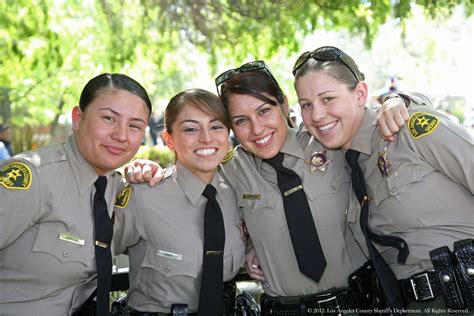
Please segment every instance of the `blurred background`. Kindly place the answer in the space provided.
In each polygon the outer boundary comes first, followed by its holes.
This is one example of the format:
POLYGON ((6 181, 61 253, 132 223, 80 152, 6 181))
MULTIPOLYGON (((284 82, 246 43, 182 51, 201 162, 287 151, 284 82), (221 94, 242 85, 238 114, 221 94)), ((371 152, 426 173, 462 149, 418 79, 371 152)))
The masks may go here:
POLYGON ((474 128, 474 66, 473 19, 474 3, 470 0, 418 1, 396 0, 314 0, 310 1, 184 0, 2 0, 0 4, 0 124, 9 124, 13 151, 19 152, 62 141, 70 132, 70 113, 73 106, 77 105, 82 88, 89 79, 103 72, 122 72, 139 81, 149 92, 155 107, 149 131, 138 156, 158 160, 164 165, 173 160, 159 137, 162 126, 162 112, 171 97, 184 89, 197 87, 215 91, 214 77, 226 70, 256 59, 264 59, 287 94, 297 121, 299 109, 294 90, 291 69, 299 53, 325 45, 337 46, 352 56, 365 74, 371 97, 370 106, 376 106, 378 98, 391 89, 422 92, 432 100, 436 108, 450 115, 468 128, 474 128))

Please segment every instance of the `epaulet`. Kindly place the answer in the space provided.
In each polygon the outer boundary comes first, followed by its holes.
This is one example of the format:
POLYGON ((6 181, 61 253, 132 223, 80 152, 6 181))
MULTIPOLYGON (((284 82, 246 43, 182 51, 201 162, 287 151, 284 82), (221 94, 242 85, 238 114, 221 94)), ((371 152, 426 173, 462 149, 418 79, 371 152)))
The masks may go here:
POLYGON ((231 160, 232 160, 232 159, 234 155, 234 149, 230 148, 232 149, 229 149, 225 157, 223 158, 222 163, 224 163, 224 164, 231 160))
POLYGON ((52 163, 64 161, 68 159, 66 153, 61 145, 51 145, 40 148, 39 150, 24 152, 15 156, 27 161, 33 165, 34 167, 38 167, 43 166, 47 164, 52 163))
POLYGON ((1 167, 0 172, 0 185, 1 185, 8 189, 17 190, 27 190, 30 188, 32 181, 32 173, 30 167, 26 164, 22 162, 18 161, 11 161, 11 162, 1 167))
POLYGON ((127 205, 130 199, 132 188, 132 186, 128 185, 126 187, 122 189, 122 190, 116 197, 114 206, 117 208, 125 208, 127 205))
POLYGON ((428 112, 417 111, 417 112, 412 113, 409 119, 408 125, 408 129, 410 134, 412 138, 416 139, 430 134, 439 126, 440 120, 436 115, 428 112))

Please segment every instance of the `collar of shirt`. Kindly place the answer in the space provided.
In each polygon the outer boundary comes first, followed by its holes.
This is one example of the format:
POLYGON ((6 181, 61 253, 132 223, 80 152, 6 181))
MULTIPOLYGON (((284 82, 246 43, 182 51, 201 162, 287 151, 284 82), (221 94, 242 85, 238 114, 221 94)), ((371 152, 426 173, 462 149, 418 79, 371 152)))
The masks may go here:
MULTIPOLYGON (((305 154, 303 149, 297 137, 297 132, 294 128, 287 127, 287 136, 283 145, 283 146, 280 151, 281 152, 287 155, 291 155, 296 157, 298 158, 305 159, 305 154)), ((261 158, 257 157, 255 158, 257 171, 260 172, 261 165, 263 160, 261 158)))
MULTIPOLYGON (((75 135, 70 135, 64 145, 64 147, 78 188, 79 194, 82 196, 92 187, 97 179, 98 175, 91 165, 87 162, 80 152, 77 146, 75 139, 75 135)), ((106 173, 107 180, 110 180, 111 176, 118 172, 115 169, 106 173)))
POLYGON ((364 154, 371 155, 372 153, 372 147, 371 149, 372 139, 373 135, 375 135, 374 131, 376 128, 376 112, 370 109, 366 108, 365 111, 363 120, 359 129, 353 138, 351 145, 351 149, 356 150, 364 154))
MULTIPOLYGON (((173 173, 173 176, 192 205, 196 207, 199 200, 202 196, 202 194, 207 184, 205 183, 195 175, 181 163, 180 164, 179 159, 176 163, 175 169, 173 173)), ((222 198, 220 197, 221 191, 221 185, 224 179, 216 172, 211 183, 216 189, 217 193, 216 199, 219 198, 222 202, 222 198)))

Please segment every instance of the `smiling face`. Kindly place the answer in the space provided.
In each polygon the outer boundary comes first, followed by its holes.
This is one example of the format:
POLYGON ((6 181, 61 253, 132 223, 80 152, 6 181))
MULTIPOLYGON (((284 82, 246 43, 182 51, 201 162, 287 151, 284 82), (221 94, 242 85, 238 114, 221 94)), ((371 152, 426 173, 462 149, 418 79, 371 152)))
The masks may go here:
POLYGON ((327 148, 341 148, 345 150, 349 149, 352 143, 352 139, 359 128, 364 116, 364 108, 367 97, 367 85, 363 82, 359 82, 353 91, 349 90, 347 86, 332 77, 323 71, 311 71, 297 79, 295 85, 301 109, 301 113, 304 125, 308 130, 321 144, 327 148))
MULTIPOLYGON (((282 148, 287 135, 287 126, 286 119, 288 112, 288 105, 285 98, 284 104, 275 106, 250 95, 242 94, 233 94, 229 96, 228 108, 232 129, 243 147, 248 151, 258 157, 265 159, 274 157, 282 148)), ((271 99, 277 101, 268 95, 265 96, 271 99)))
POLYGON ((126 163, 135 155, 139 148, 143 137, 149 116, 149 111, 146 105, 142 99, 133 93, 123 90, 110 89, 102 92, 88 105, 85 111, 81 111, 80 107, 75 107, 72 114, 74 130, 76 135, 76 143, 81 154, 96 171, 100 175, 119 167, 126 163))
POLYGON ((229 150, 229 130, 223 123, 215 117, 204 112, 191 105, 185 105, 181 110, 176 119, 172 125, 172 134, 164 130, 163 137, 168 147, 176 152, 178 161, 182 164, 205 183, 210 183, 216 171, 217 167, 229 150))

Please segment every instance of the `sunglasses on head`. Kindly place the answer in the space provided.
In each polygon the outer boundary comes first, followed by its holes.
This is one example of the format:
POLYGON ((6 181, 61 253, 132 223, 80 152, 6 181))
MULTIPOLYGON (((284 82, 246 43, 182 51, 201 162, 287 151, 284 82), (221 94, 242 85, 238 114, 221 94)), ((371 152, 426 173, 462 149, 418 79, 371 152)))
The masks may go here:
POLYGON ((216 87, 219 97, 220 93, 219 86, 225 82, 231 79, 236 75, 242 73, 260 70, 263 70, 278 86, 278 83, 272 74, 270 70, 266 65, 264 61, 260 60, 252 61, 244 64, 238 68, 228 70, 222 73, 216 77, 215 82, 216 87))
POLYGON ((300 55, 296 61, 293 67, 292 73, 295 77, 297 71, 310 59, 312 58, 318 61, 334 61, 338 60, 348 68, 354 76, 358 82, 364 80, 363 76, 358 70, 354 69, 353 63, 350 59, 350 57, 341 50, 335 47, 329 46, 323 46, 311 51, 306 52, 300 55))

